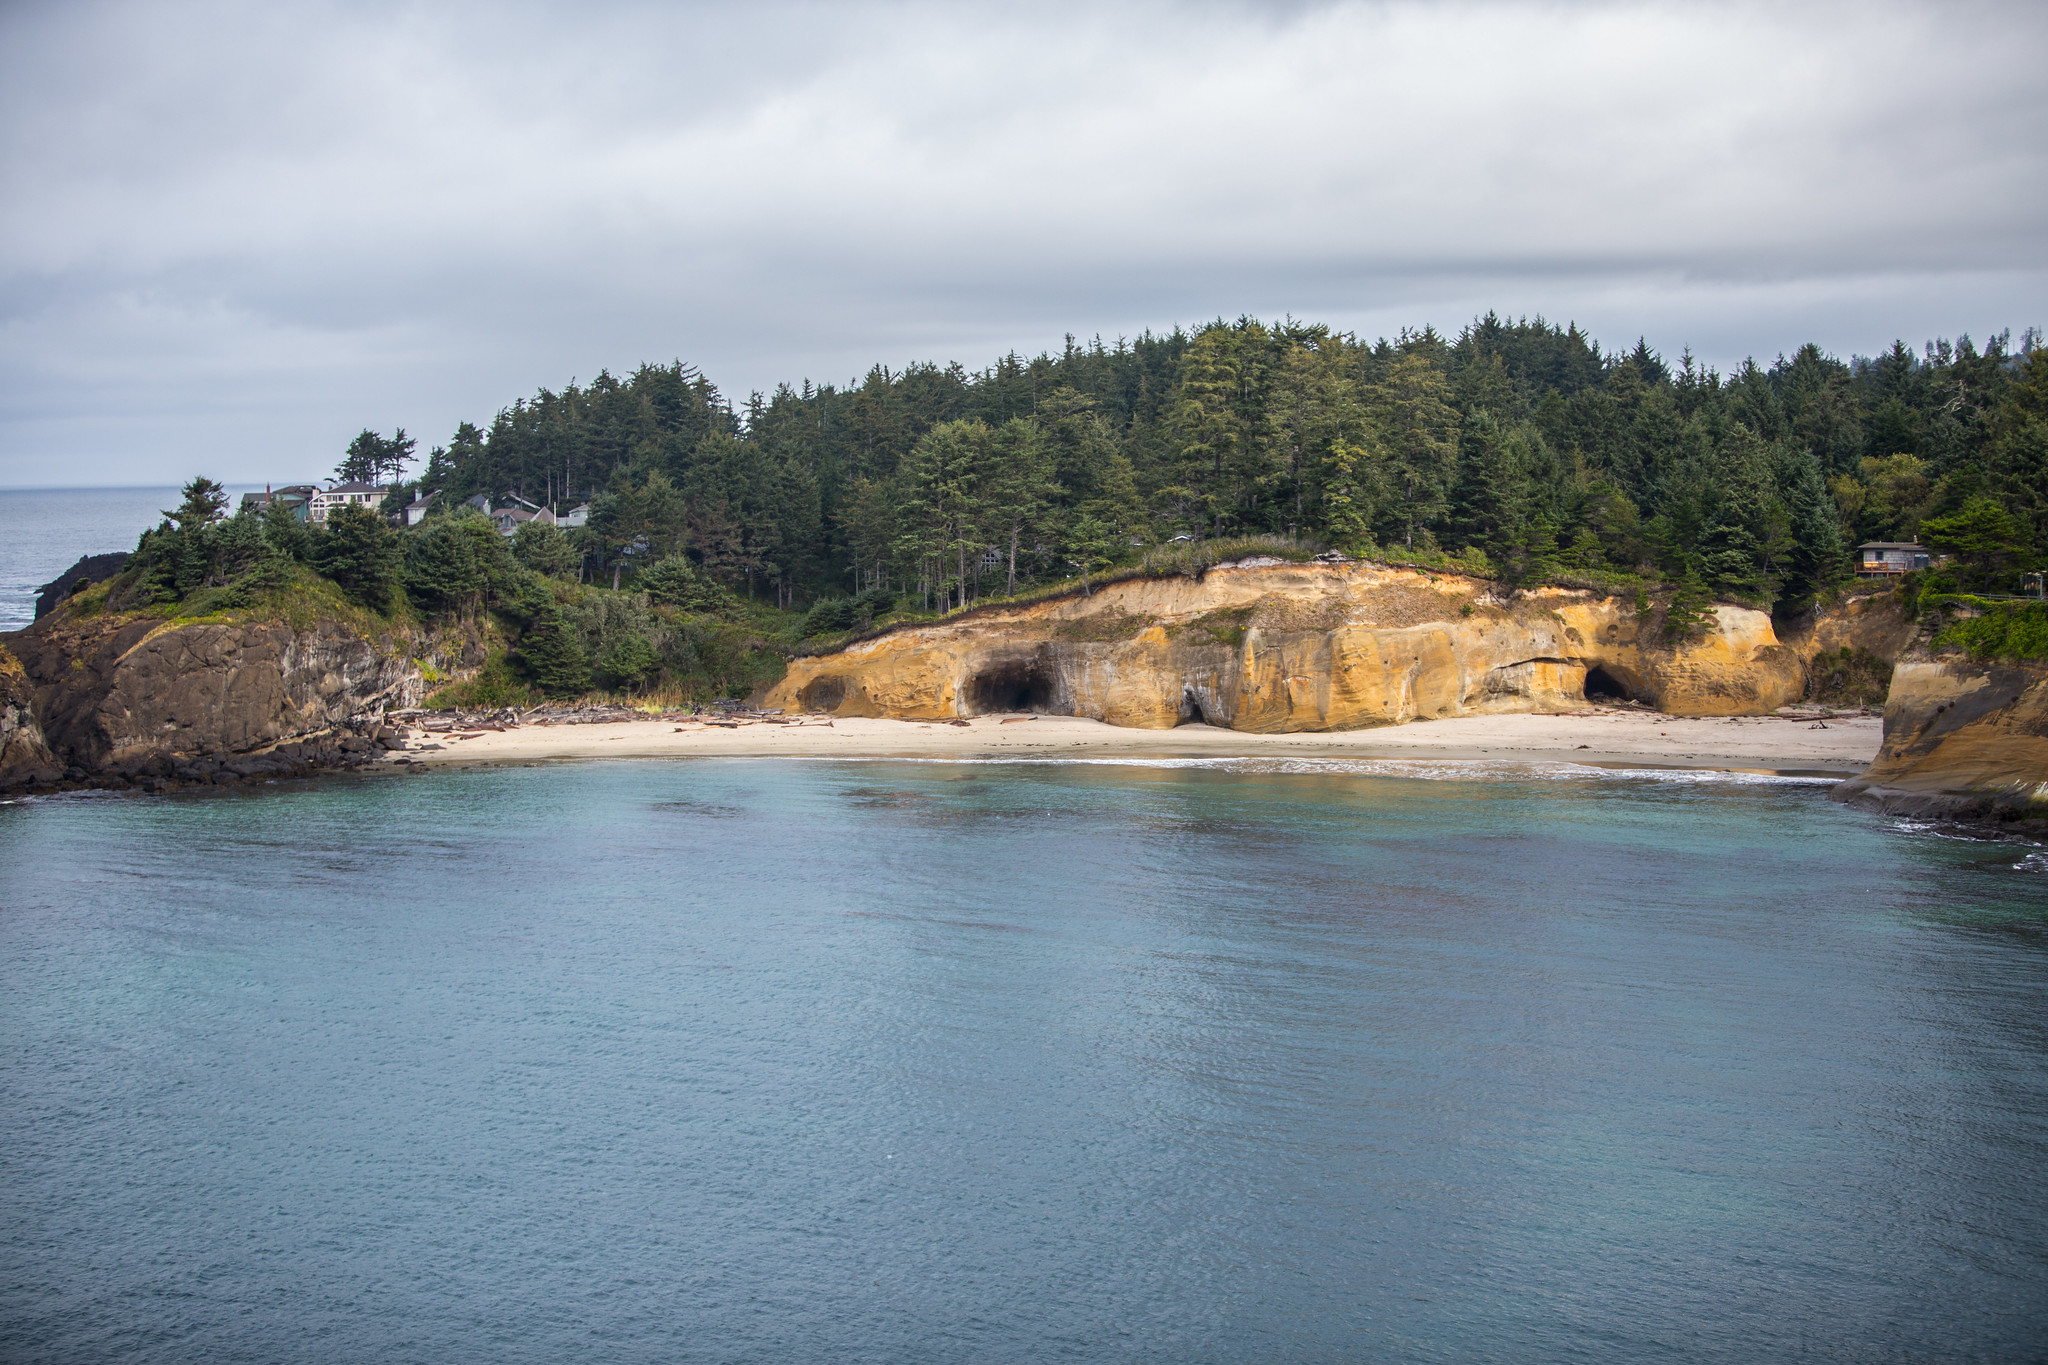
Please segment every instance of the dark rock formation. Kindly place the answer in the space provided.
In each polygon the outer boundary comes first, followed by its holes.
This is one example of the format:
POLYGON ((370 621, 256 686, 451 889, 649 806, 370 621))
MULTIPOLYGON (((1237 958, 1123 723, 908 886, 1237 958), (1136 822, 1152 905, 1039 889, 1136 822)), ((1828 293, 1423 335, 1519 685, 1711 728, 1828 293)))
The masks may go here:
POLYGON ((474 635, 422 636, 400 630, 369 640, 329 621, 301 629, 282 622, 176 624, 153 618, 105 616, 76 619, 61 613, 5 639, 16 671, 7 681, 13 727, 0 787, 60 781, 98 785, 227 782, 264 778, 368 761, 381 751, 375 742, 385 710, 416 704, 427 689, 427 666, 440 676, 458 676, 482 663, 484 645, 474 635))
POLYGON ((0 644, 0 789, 59 780, 63 771, 49 749, 33 709, 33 689, 19 660, 0 644))
POLYGON ((128 552, 114 552, 106 554, 85 556, 55 579, 37 589, 34 618, 40 620, 79 589, 112 577, 121 572, 130 557, 128 552))

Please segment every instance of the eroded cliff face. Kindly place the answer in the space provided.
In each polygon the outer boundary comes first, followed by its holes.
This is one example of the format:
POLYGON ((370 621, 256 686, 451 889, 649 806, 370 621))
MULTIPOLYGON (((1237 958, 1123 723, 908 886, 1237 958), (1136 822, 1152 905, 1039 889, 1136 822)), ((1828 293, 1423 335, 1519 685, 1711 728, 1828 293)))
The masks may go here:
POLYGON ((1888 662, 1896 660, 1920 643, 1921 625, 1906 611, 1897 590, 1855 596, 1784 633, 1783 643, 1808 660, 1844 649, 1863 651, 1888 662))
POLYGON ((33 691, 21 662, 4 645, 0 645, 0 788, 56 780, 63 770, 51 753, 33 709, 33 691))
POLYGON ((1885 740, 1877 758, 1865 773, 1836 789, 1834 796, 1894 812, 1958 818, 2048 816, 2048 667, 1923 658, 1903 660, 1896 665, 1885 710, 1885 740))
POLYGON ((1777 640, 1766 614, 1717 607, 1715 627, 1682 646, 1664 644, 1658 617, 1638 618, 1632 603, 1564 590, 1543 590, 1504 601, 1476 580, 1365 564, 1271 564, 1211 569, 1203 578, 1128 581, 1072 598, 891 634, 830 656, 796 661, 765 704, 848 715, 930 719, 1019 710, 1088 717, 1136 728, 1164 728, 1191 721, 1259 733, 1349 729, 1484 712, 1565 710, 1584 705, 1588 691, 1635 697, 1676 715, 1723 715, 1764 713, 1801 696, 1806 672, 1799 658, 1777 640))
POLYGON ((418 637, 399 631, 368 640, 328 622, 302 630, 280 622, 237 624, 178 624, 123 617, 71 619, 60 613, 7 640, 21 666, 33 717, 55 765, 72 773, 133 775, 191 758, 250 754, 289 741, 329 731, 366 712, 416 704, 428 687, 425 668, 451 674, 481 662, 481 643, 458 636, 418 637))

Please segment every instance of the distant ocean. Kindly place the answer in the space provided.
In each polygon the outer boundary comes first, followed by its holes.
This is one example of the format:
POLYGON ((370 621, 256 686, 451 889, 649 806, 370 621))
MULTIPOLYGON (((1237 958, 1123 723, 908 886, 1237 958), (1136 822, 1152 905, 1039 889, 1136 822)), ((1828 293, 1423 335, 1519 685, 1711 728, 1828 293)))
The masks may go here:
MULTIPOLYGON (((177 487, 154 487, 67 489, 0 489, 0 630, 17 630, 33 621, 35 590, 59 575, 84 555, 132 550, 140 533, 161 520, 161 509, 174 507, 180 499, 177 487)), ((241 493, 257 486, 234 485, 229 490, 238 502, 241 493)))

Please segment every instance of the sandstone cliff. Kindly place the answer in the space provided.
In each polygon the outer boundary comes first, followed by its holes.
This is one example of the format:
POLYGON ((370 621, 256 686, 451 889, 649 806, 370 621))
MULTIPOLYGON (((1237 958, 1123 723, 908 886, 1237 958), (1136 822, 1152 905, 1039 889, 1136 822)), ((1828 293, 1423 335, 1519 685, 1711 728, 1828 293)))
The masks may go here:
MULTIPOLYGON (((17 715, 24 700, 47 759, 0 768, 0 783, 50 781, 52 766, 68 778, 164 776, 202 761, 210 771, 223 760, 249 759, 284 745, 332 734, 355 717, 417 702, 428 688, 427 669, 446 674, 481 663, 482 645, 471 636, 427 637, 396 629, 371 639, 331 621, 300 628, 283 622, 185 623, 121 616, 75 618, 62 611, 6 639, 21 676, 8 695, 17 715)), ((274 765, 322 755, 301 744, 274 765)))
POLYGON ((1898 662, 1885 709, 1885 743, 1868 771, 1835 790, 1836 797, 1893 812, 1959 818, 2048 816, 2048 666, 1921 658, 1898 662))
POLYGON ((1659 613, 1638 614, 1633 603, 1560 588, 1503 598, 1485 582, 1365 563, 1266 564, 1211 568, 1204 576, 1124 581, 1096 592, 889 634, 829 656, 797 660, 766 697, 767 705, 848 715, 935 719, 1012 710, 1083 716, 1134 728, 1163 728, 1191 721, 1259 733, 1349 729, 1484 712, 1565 710, 1583 705, 1589 692, 1640 699, 1676 715, 1724 715, 1765 713, 1803 695, 1806 669, 1798 655, 1779 642, 1765 613, 1719 606, 1712 626, 1689 642, 1666 643, 1659 613))

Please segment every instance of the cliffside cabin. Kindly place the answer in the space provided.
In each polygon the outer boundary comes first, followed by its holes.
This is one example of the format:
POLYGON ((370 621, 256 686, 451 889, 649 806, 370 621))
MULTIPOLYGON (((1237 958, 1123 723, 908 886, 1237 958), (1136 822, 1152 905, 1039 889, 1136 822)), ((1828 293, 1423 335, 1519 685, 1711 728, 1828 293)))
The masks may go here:
MULTIPOLYGON (((463 506, 476 508, 492 521, 501 534, 511 537, 522 524, 532 521, 555 525, 565 530, 579 528, 587 524, 588 504, 580 505, 571 511, 558 515, 548 508, 534 504, 514 494, 495 505, 488 494, 476 494, 465 500, 463 506)), ((428 505, 437 494, 428 494, 422 499, 407 508, 407 524, 412 525, 425 518, 428 505)))
POLYGON ((241 499, 241 507, 257 513, 266 511, 274 504, 281 504, 291 509, 300 521, 308 520, 310 512, 310 501, 318 490, 314 485, 295 485, 291 486, 267 487, 263 493, 245 493, 241 499))
POLYGON ((1930 552, 1918 544, 1897 542, 1868 542, 1858 546, 1857 577, 1872 578, 1898 575, 1929 567, 1931 560, 1930 552))
POLYGON ((351 504, 375 507, 382 502, 389 490, 372 484, 360 482, 344 482, 325 490, 315 491, 309 501, 310 520, 315 524, 323 524, 335 508, 351 504))
MULTIPOLYGON (((487 512, 501 534, 509 536, 515 533, 519 525, 536 518, 536 514, 545 514, 543 509, 514 496, 511 500, 487 512)), ((546 519, 553 520, 551 514, 546 519)))

